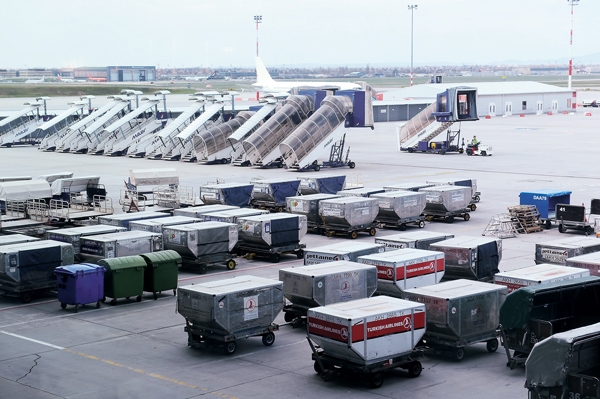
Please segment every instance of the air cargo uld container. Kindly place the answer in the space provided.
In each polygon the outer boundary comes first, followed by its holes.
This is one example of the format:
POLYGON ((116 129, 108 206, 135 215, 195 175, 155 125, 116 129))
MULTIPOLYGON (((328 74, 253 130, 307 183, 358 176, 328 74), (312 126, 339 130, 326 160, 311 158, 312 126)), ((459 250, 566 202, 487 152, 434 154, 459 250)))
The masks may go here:
POLYGON ((383 187, 385 192, 396 191, 418 191, 422 188, 427 188, 435 185, 432 183, 420 182, 422 183, 409 182, 404 183, 400 183, 383 187))
POLYGON ((194 223, 201 222, 201 219, 184 216, 172 216, 163 218, 133 221, 129 223, 129 227, 131 231, 144 231, 158 233, 162 234, 165 227, 175 225, 190 224, 194 223))
POLYGON ((443 179, 435 180, 427 180, 427 183, 435 186, 446 185, 466 187, 469 187, 471 191, 471 198, 476 202, 480 201, 479 197, 481 193, 477 189, 477 179, 458 179, 449 179, 441 180, 443 179))
POLYGON ((566 265, 566 260, 573 257, 586 254, 600 251, 600 240, 594 237, 570 237, 536 244, 535 251, 535 260, 536 264, 543 263, 548 263, 566 265))
POLYGON ((499 312, 507 294, 507 287, 471 280, 459 279, 425 287, 410 289, 405 292, 406 299, 425 304, 427 315, 427 323, 426 332, 423 338, 427 346, 435 346, 444 347, 452 350, 454 359, 461 361, 464 357, 464 346, 480 342, 486 342, 488 351, 495 352, 498 347, 498 340, 499 312))
POLYGON ((263 179, 261 180, 254 180, 250 183, 254 184, 251 205, 254 207, 263 207, 281 210, 285 209, 286 203, 286 198, 300 195, 300 185, 301 181, 297 179, 263 179))
POLYGON ((184 208, 174 209, 173 214, 175 216, 183 216, 196 218, 200 218, 202 215, 213 212, 229 210, 235 209, 239 209, 239 206, 225 205, 205 205, 201 206, 191 207, 184 208))
POLYGON ((471 191, 469 187, 449 186, 434 186, 420 189, 418 191, 426 193, 426 205, 423 211, 425 215, 433 217, 439 217, 452 218, 455 216, 462 216, 465 220, 469 220, 468 207, 471 201, 471 191))
POLYGON ((208 213, 201 216, 203 221, 216 221, 230 223, 237 223, 239 218, 267 214, 270 212, 267 210, 247 208, 239 208, 241 209, 236 209, 214 212, 208 213))
POLYGON ((319 213, 319 205, 320 201, 338 198, 341 196, 334 194, 309 194, 300 196, 288 197, 286 200, 286 208, 289 213, 303 215, 307 217, 307 225, 309 229, 315 229, 319 230, 323 225, 323 222, 319 213))
POLYGON ((16 244, 21 243, 38 241, 41 239, 30 236, 22 234, 12 234, 8 235, 4 235, 0 236, 0 246, 16 244))
POLYGON ((499 271, 499 264, 502 258, 502 243, 501 239, 462 236, 430 244, 430 250, 444 252, 445 256, 445 265, 446 269, 444 279, 447 280, 460 279, 460 278, 490 282, 493 282, 493 275, 499 271))
POLYGON ((555 208, 557 204, 570 204, 570 199, 571 191, 547 189, 539 189, 541 190, 522 192, 519 195, 520 201, 519 205, 535 205, 540 215, 540 219, 546 223, 546 228, 550 228, 552 223, 556 218, 555 208))
POLYGON ((567 266, 589 270, 590 274, 594 276, 600 276, 600 252, 595 252, 587 254, 571 257, 566 259, 566 266, 567 266))
POLYGON ((336 195, 344 197, 369 197, 374 194, 386 192, 383 188, 366 188, 362 187, 364 188, 359 188, 343 190, 337 192, 336 195))
POLYGON ((377 244, 357 242, 348 243, 346 242, 340 242, 309 249, 304 251, 304 265, 311 265, 335 261, 344 261, 357 262, 358 257, 371 254, 384 252, 385 248, 383 244, 377 244))
POLYGON ((589 270, 553 264, 540 264, 533 266, 509 271, 501 272, 494 275, 494 284, 505 285, 510 293, 517 289, 528 286, 567 280, 589 276, 590 274, 589 270))
POLYGON ((403 191, 394 191, 371 195, 371 198, 378 199, 379 205, 379 211, 374 221, 389 226, 398 227, 402 230, 405 229, 407 224, 415 224, 422 228, 425 226, 423 211, 426 205, 426 194, 421 192, 403 191))
POLYGON ((374 198, 352 197, 342 197, 328 200, 324 200, 319 203, 319 213, 324 222, 327 229, 330 230, 351 231, 357 229, 367 229, 371 228, 379 209, 378 200, 374 198))
POLYGON ((302 215, 278 214, 266 214, 254 216, 238 218, 240 243, 246 246, 261 248, 269 248, 293 245, 297 245, 307 232, 307 228, 306 217, 302 215))
POLYGON ((112 226, 123 227, 129 230, 129 222, 134 221, 168 217, 171 216, 167 213, 155 212, 149 212, 142 212, 128 213, 108 215, 98 217, 98 223, 101 225, 108 225, 112 226))
POLYGON ((454 238, 454 235, 450 234, 433 232, 419 231, 396 234, 376 238, 375 243, 380 244, 384 244, 387 250, 392 250, 406 248, 414 248, 418 249, 429 250, 430 244, 449 239, 454 238))
POLYGON ((123 232, 83 237, 80 238, 80 255, 89 262, 93 263, 101 259, 114 258, 118 258, 126 256, 131 256, 163 250, 163 238, 162 234, 143 231, 127 231, 123 232))
POLYGON ((401 249, 403 250, 391 251, 358 257, 358 262, 365 264, 373 265, 377 267, 378 282, 378 293, 395 297, 404 298, 404 293, 407 289, 426 286, 439 283, 444 275, 444 253, 417 249, 401 249))
POLYGON ((386 296, 376 296, 369 298, 362 299, 309 309, 307 313, 308 334, 309 338, 318 344, 328 355, 354 363, 368 365, 387 359, 411 353, 425 332, 426 317, 424 305, 419 303, 386 296))
POLYGON ((89 226, 84 226, 71 228, 51 230, 46 233, 47 240, 48 239, 72 244, 74 255, 80 255, 80 241, 81 237, 112 233, 123 232, 127 230, 126 228, 107 225, 91 225, 89 226))
POLYGON ((218 204, 242 207, 248 207, 252 198, 253 189, 254 185, 251 183, 223 183, 219 184, 207 184, 200 187, 200 199, 207 205, 218 204))
POLYGON ((346 181, 346 175, 340 175, 336 176, 329 176, 307 177, 301 178, 300 191, 302 195, 321 194, 336 194, 339 190, 344 190, 346 181))

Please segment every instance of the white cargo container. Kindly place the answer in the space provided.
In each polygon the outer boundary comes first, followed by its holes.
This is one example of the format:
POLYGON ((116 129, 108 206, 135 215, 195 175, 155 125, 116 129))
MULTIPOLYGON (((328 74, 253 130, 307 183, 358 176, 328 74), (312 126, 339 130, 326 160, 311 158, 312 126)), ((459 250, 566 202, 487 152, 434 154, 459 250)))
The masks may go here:
POLYGON ((414 248, 418 249, 429 250, 430 244, 449 239, 454 238, 454 235, 450 234, 433 232, 419 231, 395 234, 382 237, 378 237, 374 240, 376 244, 384 244, 387 250, 391 250, 407 248, 414 248))
POLYGON ((590 274, 594 276, 600 276, 600 252, 594 252, 588 254, 571 257, 566 259, 566 265, 572 267, 585 269, 589 270, 590 274))
POLYGON ((566 260, 569 258, 590 253, 600 252, 600 241, 595 237, 570 237, 566 238, 561 238, 557 240, 536 244, 535 249, 535 260, 536 264, 543 263, 548 263, 566 265, 566 260))
POLYGON ((46 238, 49 240, 59 241, 72 244, 74 254, 79 256, 80 250, 80 241, 81 237, 128 231, 126 228, 107 225, 91 225, 89 226, 84 226, 71 228, 51 230, 46 233, 46 238))
POLYGON ((163 250, 163 238, 162 234, 154 233, 143 231, 126 231, 114 233, 82 237, 80 239, 80 255, 88 261, 92 262, 106 258, 116 258, 125 256, 138 255, 163 250))
POLYGON ((383 244, 375 244, 359 242, 354 242, 350 243, 344 242, 339 242, 341 243, 330 244, 304 251, 304 265, 310 265, 328 262, 345 260, 346 261, 357 262, 358 257, 360 256, 384 252, 385 248, 383 244))
POLYGON ((201 218, 201 216, 208 213, 229 210, 235 209, 239 209, 239 206, 225 205, 202 205, 204 206, 199 206, 183 208, 176 209, 172 212, 174 216, 184 216, 197 218, 201 218))
POLYGON ((135 230, 152 232, 157 233, 163 233, 165 227, 176 225, 189 224, 200 222, 202 221, 198 218, 194 218, 185 216, 173 216, 161 218, 145 220, 135 221, 130 221, 129 226, 130 230, 134 231, 135 230))
POLYGON ((589 276, 590 274, 589 270, 573 267, 551 264, 539 264, 534 266, 508 271, 497 273, 494 277, 494 283, 508 287, 509 293, 522 287, 567 280, 589 276))

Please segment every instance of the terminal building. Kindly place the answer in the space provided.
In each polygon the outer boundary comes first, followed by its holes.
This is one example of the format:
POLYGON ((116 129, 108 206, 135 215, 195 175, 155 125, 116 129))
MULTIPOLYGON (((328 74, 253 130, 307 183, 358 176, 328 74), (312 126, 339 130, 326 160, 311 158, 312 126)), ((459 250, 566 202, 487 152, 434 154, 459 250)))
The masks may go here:
POLYGON ((74 78, 82 80, 87 79, 106 79, 106 82, 148 82, 156 80, 156 66, 107 66, 105 67, 85 67, 75 68, 73 71, 74 78))

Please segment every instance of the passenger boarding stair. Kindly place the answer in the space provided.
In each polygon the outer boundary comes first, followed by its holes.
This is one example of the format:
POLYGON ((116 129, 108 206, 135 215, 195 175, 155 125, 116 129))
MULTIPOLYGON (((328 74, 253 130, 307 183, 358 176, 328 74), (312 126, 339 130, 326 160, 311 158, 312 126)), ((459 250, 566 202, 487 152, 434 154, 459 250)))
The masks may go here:
POLYGON ((432 103, 418 114, 401 127, 398 136, 400 149, 410 151, 417 147, 419 141, 430 141, 446 130, 455 123, 454 121, 448 122, 438 122, 436 118, 433 114, 436 109, 436 103, 432 103))
POLYGON ((44 104, 41 102, 26 102, 27 107, 22 109, 13 115, 6 118, 0 121, 0 146, 10 147, 18 140, 34 132, 41 123, 39 112, 39 108, 44 104))
POLYGON ((41 139, 39 147, 40 149, 47 148, 50 141, 54 142, 62 133, 67 131, 74 122, 77 117, 77 113, 81 112, 80 121, 83 117, 83 109, 87 103, 82 101, 71 103, 69 108, 50 120, 42 124, 38 129, 38 135, 41 139))
POLYGON ((231 156, 231 163, 239 166, 245 162, 245 152, 241 142, 258 128, 268 115, 275 111, 278 105, 276 98, 268 99, 266 104, 252 115, 244 124, 231 135, 227 139, 234 151, 231 156))

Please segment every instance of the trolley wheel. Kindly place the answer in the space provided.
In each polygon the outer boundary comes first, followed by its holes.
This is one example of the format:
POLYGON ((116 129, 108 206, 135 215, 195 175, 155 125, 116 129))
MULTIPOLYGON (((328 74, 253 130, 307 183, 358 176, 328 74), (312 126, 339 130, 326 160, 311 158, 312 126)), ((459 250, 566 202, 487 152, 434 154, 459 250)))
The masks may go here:
POLYGON ((76 304, 75 307, 75 313, 78 313, 79 308, 79 304, 76 304))
POLYGON ((473 155, 473 153, 471 149, 467 149, 466 152, 467 155, 469 156, 473 155))
POLYGON ((322 369, 318 361, 315 361, 313 366, 314 370, 317 374, 320 374, 324 372, 325 370, 322 369))
POLYGON ((406 229, 406 225, 405 223, 401 223, 399 226, 399 230, 401 231, 405 231, 406 229))
POLYGON ((463 360, 465 355, 464 349, 462 348, 455 348, 452 353, 452 357, 455 361, 459 362, 463 360))
POLYGON ((104 302, 102 303, 106 302, 106 296, 102 296, 104 297, 101 299, 101 302, 104 302))
POLYGON ((275 253, 271 255, 271 261, 274 263, 278 263, 280 260, 280 255, 279 253, 275 253))
POLYGON ((565 227, 563 223, 559 224, 558 229, 560 233, 565 233, 567 230, 566 225, 565 227))
POLYGON ((595 234, 594 233, 594 228, 593 228, 590 226, 586 226, 584 230, 586 236, 589 235, 595 234))
POLYGON ((497 351, 499 344, 498 346, 498 341, 495 337, 494 339, 491 339, 486 342, 486 347, 488 351, 488 352, 493 353, 497 351))
POLYGON ((384 379, 382 373, 378 372, 374 372, 376 373, 371 374, 369 378, 369 384, 370 388, 374 388, 375 389, 381 387, 383 383, 384 379))
POLYGON ((376 230, 374 227, 369 230, 369 235, 371 236, 375 236, 377 231, 376 230))
POLYGON ((228 261, 227 260, 226 266, 228 270, 234 270, 236 266, 236 262, 232 259, 228 261))
POLYGON ((315 165, 313 169, 315 170, 313 171, 320 171, 320 165, 315 165))
POLYGON ((469 221, 470 219, 470 215, 469 213, 465 213, 465 215, 463 217, 465 221, 469 221))
POLYGON ((157 300, 158 296, 159 295, 155 292, 153 292, 153 296, 154 300, 157 300))
POLYGON ((60 305, 61 309, 64 309, 62 310, 66 309, 67 305, 68 304, 62 303, 60 305))
POLYGON ((413 153, 414 149, 412 148, 408 148, 407 152, 408 150, 408 153, 413 153))
POLYGON ((140 296, 139 294, 136 298, 137 303, 138 302, 141 302, 142 298, 141 294, 140 296))
POLYGON ((550 220, 546 220, 545 223, 545 227, 547 230, 551 229, 552 225, 551 221, 550 220))
POLYGON ((435 218, 433 216, 429 215, 427 217, 426 215, 426 219, 427 221, 431 221, 435 218))
POLYGON ((418 377, 421 374, 422 370, 422 366, 420 362, 418 361, 414 361, 409 364, 408 369, 409 377, 414 378, 418 377))
POLYGON ((295 320, 297 315, 291 312, 285 312, 284 314, 284 318, 285 322, 289 323, 295 320))
POLYGON ((116 299, 112 299, 110 302, 111 307, 112 306, 115 306, 117 302, 116 299))
POLYGON ((448 216, 446 219, 448 223, 454 223, 454 216, 448 216))
POLYGON ((480 197, 481 196, 477 195, 472 199, 476 202, 479 202, 480 201, 480 197))
POLYGON ((445 155, 446 153, 447 152, 443 149, 442 148, 439 152, 440 155, 445 155))
POLYGON ((97 309, 100 308, 100 301, 97 301, 96 303, 96 307, 97 309))
POLYGON ((224 351, 226 355, 230 355, 234 354, 237 348, 237 345, 235 341, 233 341, 226 343, 224 346, 224 351))
POLYGON ((302 250, 298 250, 297 252, 296 250, 296 255, 298 259, 303 259, 304 257, 304 251, 302 250))
POLYGON ((464 153, 464 149, 462 148, 458 150, 459 154, 463 154, 464 153))
POLYGON ((221 160, 221 164, 227 164, 227 159, 226 158, 222 158, 221 160))
POLYGON ((277 165, 278 168, 283 168, 284 164, 283 166, 283 162, 279 162, 277 165))
POLYGON ((478 208, 477 207, 474 203, 472 204, 471 204, 469 208, 472 210, 470 211, 474 211, 478 208))
POLYGON ((419 228, 423 228, 425 227, 425 223, 422 219, 421 221, 419 221, 418 226, 419 228))
POLYGON ((349 237, 352 239, 356 239, 358 237, 358 233, 357 231, 353 231, 349 233, 349 237))
POLYGON ((350 169, 354 169, 356 165, 355 162, 349 162, 348 166, 349 166, 350 169))
POLYGON ((23 293, 22 293, 20 297, 22 302, 25 303, 30 303, 32 299, 32 297, 31 293, 27 292, 23 293))
POLYGON ((177 289, 175 287, 173 290, 173 294, 175 297, 177 293, 177 289))
POLYGON ((270 332, 263 335, 262 336, 262 342, 264 346, 272 346, 275 340, 275 334, 272 332, 270 332))

